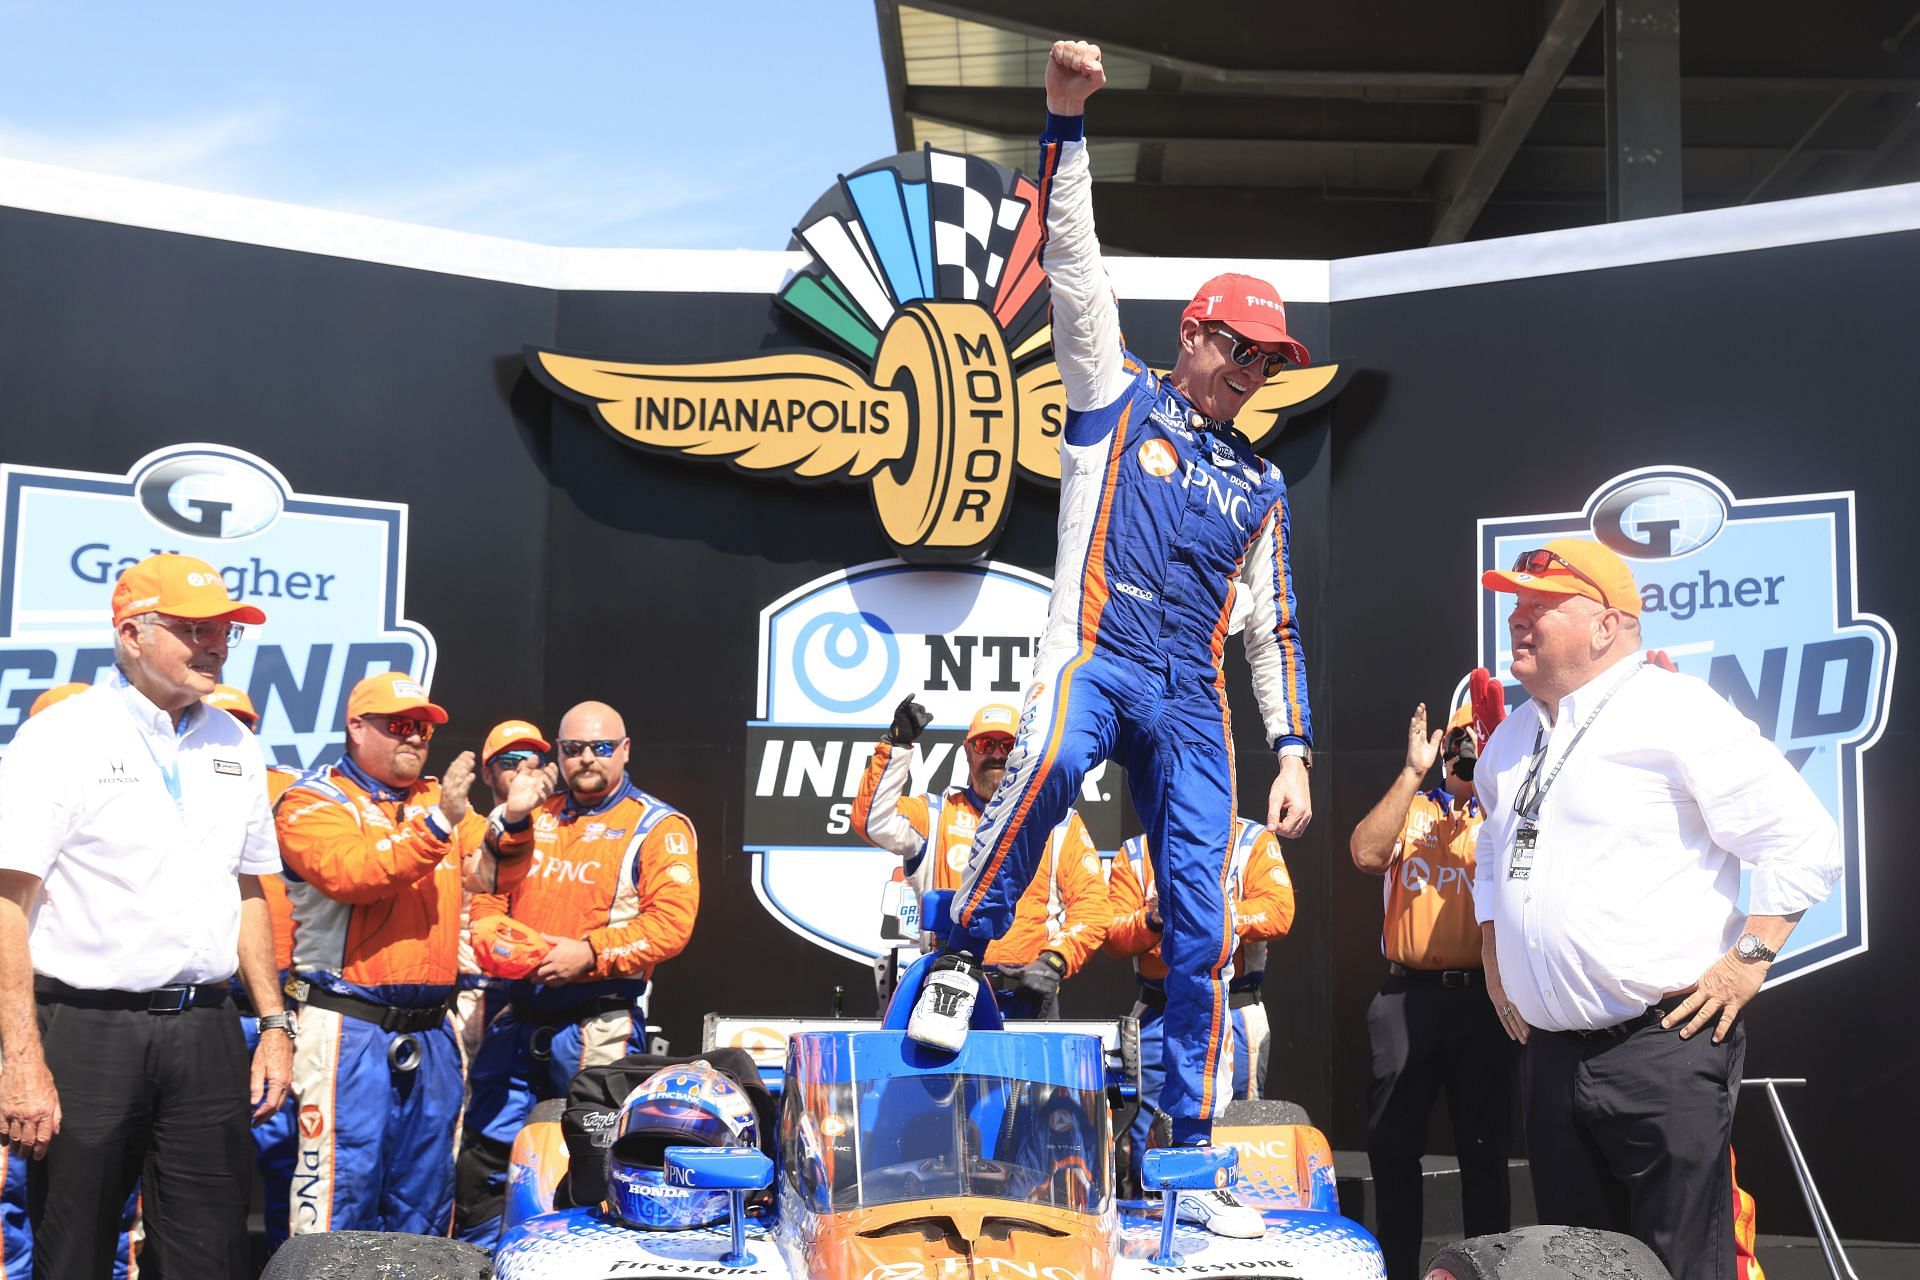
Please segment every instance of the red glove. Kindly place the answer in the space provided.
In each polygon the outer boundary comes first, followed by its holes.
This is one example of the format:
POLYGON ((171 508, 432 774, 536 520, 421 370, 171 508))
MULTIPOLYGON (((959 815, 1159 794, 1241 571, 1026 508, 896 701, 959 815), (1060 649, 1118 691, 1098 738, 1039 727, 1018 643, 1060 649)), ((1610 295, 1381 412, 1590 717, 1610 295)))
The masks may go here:
POLYGON ((1473 722, 1477 747, 1483 751, 1492 732, 1507 717, 1504 686, 1485 668, 1477 668, 1469 674, 1470 702, 1473 712, 1473 722))
POLYGON ((1647 652, 1647 661, 1670 672, 1677 672, 1677 666, 1665 651, 1653 650, 1647 652))
POLYGON ((526 978, 536 971, 552 946, 541 933, 507 916, 491 916, 472 923, 471 934, 476 960, 481 970, 491 976, 513 979, 526 978))

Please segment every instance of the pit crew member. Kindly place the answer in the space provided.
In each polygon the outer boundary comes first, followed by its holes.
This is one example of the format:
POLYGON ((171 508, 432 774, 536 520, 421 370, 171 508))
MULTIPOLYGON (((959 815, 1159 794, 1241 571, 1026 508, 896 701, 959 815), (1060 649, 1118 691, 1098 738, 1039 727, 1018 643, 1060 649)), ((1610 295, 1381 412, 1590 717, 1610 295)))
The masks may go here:
MULTIPOLYGON (((481 846, 485 824, 468 808, 474 756, 466 751, 451 760, 441 781, 424 776, 430 741, 449 716, 407 672, 390 670, 356 683, 347 700, 346 755, 337 765, 305 775, 282 796, 275 812, 295 920, 292 993, 301 1003, 294 1075, 298 1145, 290 1225, 293 1234, 352 1229, 446 1235, 452 1224, 455 1148, 464 1089, 463 1059, 447 1012, 457 981, 463 855, 481 846)), ((491 888, 498 869, 484 856, 484 874, 491 888)), ((508 860, 509 876, 524 870, 525 860, 508 860)))
POLYGON ((1465 1235, 1476 1237, 1512 1228, 1508 1166, 1517 1053, 1487 998, 1472 893, 1476 842, 1484 819, 1472 782, 1479 752, 1470 705, 1462 707, 1445 729, 1429 732, 1426 705, 1420 704, 1408 723, 1404 764, 1387 792, 1352 832, 1349 851, 1358 870, 1384 878, 1382 948, 1390 971, 1367 1011, 1372 1061, 1368 1149, 1378 1195, 1378 1234, 1389 1280, 1416 1280, 1421 1260, 1423 1199, 1421 1166, 1430 1112, 1444 1089, 1458 1153, 1465 1235), (1441 786, 1420 789, 1438 756, 1442 761, 1441 786))
MULTIPOLYGON (((1232 904, 1236 940, 1228 997, 1232 1014, 1231 1051, 1219 1054, 1221 1077, 1214 1086, 1238 1099, 1262 1097, 1271 1037, 1261 990, 1265 975, 1267 942, 1288 933, 1295 915, 1295 895, 1277 838, 1259 823, 1237 818, 1227 890, 1232 904)), ((1126 1133, 1128 1181, 1136 1187, 1155 1112, 1162 1110, 1166 1077, 1165 1028, 1168 970, 1159 947, 1165 928, 1159 885, 1145 834, 1125 842, 1111 864, 1110 891, 1113 915, 1104 950, 1117 957, 1132 960, 1140 990, 1132 1015, 1138 1020, 1142 1076, 1141 1103, 1126 1133)), ((1183 1212, 1222 1234, 1259 1234, 1257 1212, 1216 1197, 1183 1198, 1183 1212)))
POLYGON ((508 1007, 489 1023, 471 1070, 471 1095, 460 1166, 460 1238, 488 1245, 497 1235, 508 1152, 528 1112, 541 1100, 563 1096, 575 1072, 644 1050, 650 982, 657 966, 679 954, 690 938, 700 899, 695 830, 686 815, 635 787, 625 772, 631 745, 621 716, 604 702, 582 702, 568 711, 558 725, 557 764, 516 776, 507 801, 489 823, 488 842, 504 858, 533 854, 533 867, 510 895, 476 895, 471 907, 474 922, 500 913, 544 934, 553 945, 530 980, 515 981, 508 1007), (559 794, 535 795, 531 779, 566 785, 559 794))
MULTIPOLYGON (((915 796, 906 795, 918 739, 931 715, 910 697, 897 707, 892 725, 873 751, 852 810, 852 828, 866 841, 901 856, 906 881, 916 900, 928 890, 956 888, 963 873, 980 816, 1002 783, 1018 712, 1006 704, 983 705, 972 718, 962 748, 968 773, 967 786, 915 796)), ((1018 902, 1011 927, 985 950, 984 961, 1002 1016, 1012 1018, 1057 1018, 1060 983, 1076 974, 1104 938, 1111 913, 1100 857, 1080 816, 1072 810, 1049 834, 1039 869, 1018 902)))

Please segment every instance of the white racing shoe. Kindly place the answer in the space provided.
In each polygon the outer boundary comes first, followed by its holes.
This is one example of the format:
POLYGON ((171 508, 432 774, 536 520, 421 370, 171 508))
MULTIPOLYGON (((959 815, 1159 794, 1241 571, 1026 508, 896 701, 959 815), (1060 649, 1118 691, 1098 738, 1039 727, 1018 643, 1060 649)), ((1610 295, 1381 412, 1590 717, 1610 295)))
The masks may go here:
POLYGON ((1240 1202, 1230 1189, 1218 1188, 1185 1193, 1180 1197, 1178 1216, 1181 1222, 1202 1226, 1211 1233, 1224 1237, 1250 1239, 1261 1238, 1265 1230, 1264 1220, 1258 1211, 1240 1202))
POLYGON ((929 969, 909 1020, 906 1036, 917 1043, 955 1053, 964 1045, 978 993, 981 970, 965 955, 952 954, 942 957, 929 969))

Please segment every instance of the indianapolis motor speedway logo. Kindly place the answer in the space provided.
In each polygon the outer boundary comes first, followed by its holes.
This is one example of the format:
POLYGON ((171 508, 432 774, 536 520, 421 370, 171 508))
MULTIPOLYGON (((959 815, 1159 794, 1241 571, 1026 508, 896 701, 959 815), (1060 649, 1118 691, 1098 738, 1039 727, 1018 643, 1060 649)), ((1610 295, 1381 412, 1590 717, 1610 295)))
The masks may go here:
MULTIPOLYGON (((1051 357, 1039 192, 1032 179, 987 160, 928 148, 882 160, 840 180, 811 209, 794 236, 812 260, 782 287, 776 301, 839 354, 792 351, 708 364, 632 363, 528 348, 527 365, 555 393, 582 404, 617 437, 641 449, 723 460, 739 470, 802 482, 866 483, 881 527, 901 558, 924 564, 965 563, 987 555, 1007 518, 1015 475, 1057 487, 1065 402, 1061 378, 1051 357)), ((1258 449, 1273 440, 1288 414, 1303 411, 1335 393, 1338 364, 1282 372, 1255 394, 1235 423, 1258 449)))
MULTIPOLYGON (((1843 877, 1828 899, 1808 910, 1768 977, 1775 983, 1865 951, 1868 944, 1866 825, 1859 759, 1885 729, 1898 644, 1890 625, 1858 604, 1852 491, 1737 500, 1728 485, 1703 470, 1667 465, 1638 468, 1600 484, 1580 512, 1491 518, 1479 523, 1479 569, 1505 568, 1521 553, 1555 537, 1588 536, 1627 557, 1641 591, 1644 644, 1667 652, 1680 671, 1704 678, 1768 736, 1809 783, 1840 828, 1843 850, 1843 877)), ((1489 591, 1480 599, 1480 662, 1508 682, 1509 706, 1527 696, 1511 681, 1505 606, 1489 591)))
POLYGON ((11 742, 37 694, 62 682, 100 682, 114 666, 109 596, 121 570, 161 550, 196 556, 214 565, 234 598, 263 608, 269 619, 229 653, 222 680, 247 692, 261 718, 260 738, 270 761, 303 769, 339 756, 348 690, 366 674, 403 669, 425 684, 434 668, 435 640, 425 628, 405 618, 406 505, 298 493, 271 463, 235 447, 198 443, 173 446, 142 457, 123 475, 9 465, 0 466, 0 747, 11 742))

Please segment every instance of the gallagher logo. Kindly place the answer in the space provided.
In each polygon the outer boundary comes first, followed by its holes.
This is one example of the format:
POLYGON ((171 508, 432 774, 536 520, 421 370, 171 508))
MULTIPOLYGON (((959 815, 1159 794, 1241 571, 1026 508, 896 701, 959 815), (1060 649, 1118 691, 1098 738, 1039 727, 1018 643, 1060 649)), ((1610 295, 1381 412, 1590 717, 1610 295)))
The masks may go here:
MULTIPOLYGON (((1896 635, 1886 621, 1858 605, 1852 492, 1737 498, 1725 483, 1704 471, 1672 465, 1641 467, 1603 482, 1578 512, 1486 518, 1479 523, 1479 569, 1510 566, 1519 554, 1558 536, 1591 537, 1629 559, 1641 595, 1644 644, 1666 652, 1681 672, 1703 678, 1769 737, 1811 786, 1841 830, 1843 878, 1826 900, 1809 909, 1768 976, 1772 984, 1857 954, 1868 947, 1865 818, 1859 756, 1877 741, 1886 723, 1897 651, 1896 635)), ((1480 663, 1507 681, 1509 707, 1527 697, 1509 677, 1511 656, 1506 619, 1512 597, 1480 596, 1480 663)), ((1452 705, 1465 701, 1464 683, 1452 705)))
MULTIPOLYGON (((840 179, 809 211, 794 237, 813 259, 783 287, 776 301, 841 354, 794 351, 700 364, 627 363, 528 348, 530 370, 555 393, 589 408, 599 423, 641 449, 723 460, 737 469, 802 482, 866 483, 881 527, 902 559, 923 564, 965 563, 987 555, 1007 517, 1015 476, 1057 487, 1065 392, 1050 353, 1046 282, 1039 255, 1043 228, 1038 189, 1031 179, 985 159, 930 149, 895 156, 840 179)), ((1339 365, 1282 372, 1254 394, 1236 423, 1257 450, 1274 438, 1285 418, 1332 390, 1339 365)))

